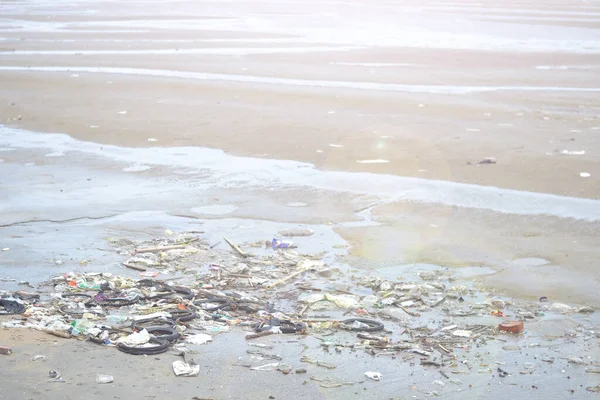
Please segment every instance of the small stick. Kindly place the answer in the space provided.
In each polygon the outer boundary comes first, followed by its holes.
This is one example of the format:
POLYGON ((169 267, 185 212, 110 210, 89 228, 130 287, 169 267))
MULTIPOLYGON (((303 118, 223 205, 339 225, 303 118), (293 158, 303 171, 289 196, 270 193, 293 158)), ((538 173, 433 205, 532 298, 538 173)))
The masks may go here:
POLYGON ((416 316, 420 316, 420 314, 415 312, 413 312, 402 306, 398 305, 398 307, 404 311, 406 313, 411 316, 418 317, 416 316))
POLYGON ((125 267, 139 271, 147 271, 147 269, 143 267, 130 264, 126 262, 123 263, 123 264, 125 267))
POLYGON ((177 245, 162 246, 146 248, 135 249, 135 253, 143 253, 150 252, 163 251, 177 249, 183 249, 187 246, 184 244, 175 244, 177 245))
POLYGON ((310 305, 311 304, 307 304, 307 306, 306 304, 300 312, 299 312, 298 316, 302 316, 304 313, 305 312, 306 312, 310 305))
POLYGON ((264 332, 255 333, 251 333, 246 335, 245 339, 248 340, 262 337, 270 335, 274 333, 273 331, 262 331, 264 332))
POLYGON ((313 266, 309 264, 309 265, 302 268, 289 275, 288 276, 277 281, 265 287, 270 288, 283 284, 289 280, 309 270, 309 269, 313 266))
POLYGON ((68 339, 72 337, 71 336, 69 333, 63 332, 47 329, 42 329, 43 332, 59 337, 68 339))
POLYGON ((248 255, 240 249, 237 245, 230 241, 227 237, 223 237, 223 238, 227 243, 227 244, 235 250, 239 255, 243 257, 247 257, 248 255))
POLYGON ((173 245, 186 245, 197 241, 201 239, 197 237, 193 238, 192 238, 189 240, 176 243, 173 245))
POLYGON ((444 345, 438 344, 438 347, 447 353, 450 353, 451 351, 443 346, 444 345))

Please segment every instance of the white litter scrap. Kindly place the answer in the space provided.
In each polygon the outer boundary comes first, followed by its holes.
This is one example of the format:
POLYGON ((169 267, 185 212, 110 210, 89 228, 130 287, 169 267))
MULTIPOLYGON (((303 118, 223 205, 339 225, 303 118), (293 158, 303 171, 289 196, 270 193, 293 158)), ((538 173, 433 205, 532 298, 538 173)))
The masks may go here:
POLYGON ((111 375, 97 374, 96 378, 96 382, 100 384, 104 384, 111 383, 114 381, 114 377, 111 375))
POLYGON ((276 369, 279 365, 279 363, 268 363, 270 364, 266 364, 259 366, 249 368, 252 370, 259 371, 271 371, 276 369))
POLYGON ((192 334, 194 335, 189 335, 184 339, 187 343, 200 345, 205 344, 212 341, 213 340, 211 336, 206 334, 192 334))
POLYGON ((136 346, 148 343, 151 337, 147 330, 143 328, 143 330, 139 332, 135 332, 128 336, 119 339, 118 342, 124 344, 128 346, 136 346))
POLYGON ((182 361, 174 361, 172 365, 175 375, 178 376, 190 377, 199 375, 200 370, 200 366, 186 363, 182 361))
POLYGON ((380 381, 382 376, 382 375, 380 372, 368 371, 364 373, 368 378, 376 381, 380 381))
POLYGON ((472 336, 472 331, 462 330, 456 330, 453 332, 453 336, 469 338, 472 336))

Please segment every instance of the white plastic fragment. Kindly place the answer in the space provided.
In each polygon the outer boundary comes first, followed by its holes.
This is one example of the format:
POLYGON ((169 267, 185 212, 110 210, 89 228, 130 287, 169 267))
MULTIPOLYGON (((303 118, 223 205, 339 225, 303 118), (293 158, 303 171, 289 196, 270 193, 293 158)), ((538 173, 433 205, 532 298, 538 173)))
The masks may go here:
POLYGON ((464 330, 456 330, 453 332, 453 336, 461 337, 470 338, 472 334, 472 331, 464 330))
POLYGON ((382 375, 380 372, 368 371, 364 373, 368 378, 376 381, 380 381, 382 376, 382 375))
POLYGON ((276 369, 279 365, 279 363, 268 363, 270 364, 266 364, 259 366, 249 368, 252 370, 259 371, 271 371, 276 369))
POLYGON ((109 375, 99 374, 97 374, 96 378, 96 382, 100 384, 112 383, 114 380, 113 376, 109 375))
POLYGON ((210 335, 199 333, 201 334, 198 334, 188 335, 185 340, 187 343, 201 345, 201 344, 205 344, 212 341, 213 340, 211 336, 210 335))
POLYGON ((173 362, 172 366, 174 372, 176 376, 182 376, 186 377, 197 376, 200 371, 200 365, 192 365, 184 362, 180 360, 173 362))
POLYGON ((135 346, 143 344, 148 343, 151 337, 147 331, 148 330, 144 329, 139 332, 135 332, 128 336, 119 339, 118 342, 130 346, 135 346))

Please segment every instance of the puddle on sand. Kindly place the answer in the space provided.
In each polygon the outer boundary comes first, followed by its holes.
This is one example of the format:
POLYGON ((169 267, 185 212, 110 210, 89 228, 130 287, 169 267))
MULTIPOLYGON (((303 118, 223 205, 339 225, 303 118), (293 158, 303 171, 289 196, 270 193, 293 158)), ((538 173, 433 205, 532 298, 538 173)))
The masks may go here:
POLYGON ((513 260, 511 263, 512 266, 520 266, 524 267, 537 266, 542 266, 546 265, 550 263, 551 262, 547 260, 542 258, 533 257, 529 257, 527 258, 521 258, 513 260))
POLYGON ((129 167, 123 168, 124 173, 125 172, 140 172, 150 170, 151 168, 150 166, 142 165, 134 165, 129 167))
POLYGON ((419 263, 412 264, 399 264, 394 266, 379 268, 377 268, 375 274, 385 279, 392 280, 397 280, 400 275, 407 279, 417 278, 419 273, 424 272, 447 271, 451 271, 453 276, 457 276, 463 278, 470 278, 487 275, 496 274, 495 270, 489 267, 477 266, 454 268, 446 267, 433 264, 419 263))
POLYGON ((305 207, 309 205, 307 203, 299 202, 291 202, 286 204, 289 207, 305 207))
POLYGON ((238 207, 234 205, 209 205, 205 206, 196 207, 191 209, 192 212, 200 214, 215 215, 224 215, 229 214, 238 209, 238 207))

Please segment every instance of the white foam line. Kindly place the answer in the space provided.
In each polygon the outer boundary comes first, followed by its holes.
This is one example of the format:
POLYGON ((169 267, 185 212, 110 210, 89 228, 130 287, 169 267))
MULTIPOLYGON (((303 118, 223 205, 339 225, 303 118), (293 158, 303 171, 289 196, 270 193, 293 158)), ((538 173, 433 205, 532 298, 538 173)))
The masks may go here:
POLYGON ((443 181, 380 174, 327 171, 318 170, 311 164, 290 161, 231 156, 220 150, 195 147, 151 148, 129 148, 79 141, 63 134, 42 134, 0 125, 0 147, 5 147, 62 152, 73 158, 78 153, 108 160, 113 166, 116 161, 128 165, 135 164, 144 159, 144 165, 162 166, 195 170, 203 174, 210 173, 205 182, 206 186, 258 189, 263 188, 308 188, 379 196, 384 202, 409 201, 479 209, 517 215, 544 215, 600 222, 600 200, 578 198, 443 181))
POLYGON ((331 65, 351 66, 370 67, 411 67, 420 66, 420 64, 404 63, 396 63, 374 62, 330 62, 331 65))
POLYGON ((254 48, 194 48, 172 49, 149 49, 127 50, 115 50, 111 49, 105 50, 20 50, 0 52, 0 56, 21 55, 102 55, 119 54, 142 55, 156 55, 199 54, 232 55, 261 54, 288 53, 324 52, 343 51, 347 51, 359 49, 361 47, 351 46, 313 46, 309 47, 276 47, 254 48))
POLYGON ((582 88, 576 87, 542 86, 468 86, 446 85, 426 85, 344 81, 316 80, 255 76, 182 71, 154 69, 95 67, 34 67, 0 66, 0 71, 28 71, 51 72, 78 72, 137 75, 161 77, 175 77, 179 78, 209 81, 224 81, 244 83, 254 83, 296 86, 368 90, 421 93, 464 94, 480 92, 509 91, 546 92, 544 91, 573 92, 600 92, 600 87, 590 87, 582 88))

